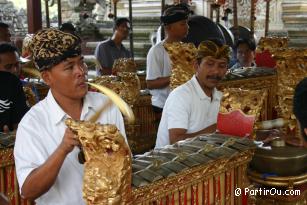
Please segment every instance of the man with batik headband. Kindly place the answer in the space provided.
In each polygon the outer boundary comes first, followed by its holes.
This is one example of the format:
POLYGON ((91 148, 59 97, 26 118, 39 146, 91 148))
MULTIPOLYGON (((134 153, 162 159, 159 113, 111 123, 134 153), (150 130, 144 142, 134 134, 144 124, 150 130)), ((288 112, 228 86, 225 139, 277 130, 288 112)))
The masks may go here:
MULTIPOLYGON (((43 79, 50 89, 46 98, 35 105, 31 109, 23 118, 18 126, 14 153, 17 176, 21 193, 24 198, 34 200, 37 205, 72 205, 83 205, 85 203, 82 197, 83 165, 78 162, 79 142, 71 130, 67 128, 64 122, 66 118, 72 118, 76 120, 84 120, 88 119, 100 109, 100 107, 108 101, 107 97, 101 94, 89 92, 86 82, 87 68, 81 55, 81 41, 77 36, 54 29, 47 29, 39 32, 34 36, 31 45, 34 63, 41 73, 43 79)), ((116 107, 112 105, 101 115, 97 121, 103 124, 113 124, 117 126, 123 136, 125 136, 124 124, 122 116, 120 112, 116 107)))
POLYGON ((178 141, 193 137, 200 134, 215 132, 216 128, 217 117, 219 110, 222 93, 216 89, 217 84, 220 82, 227 72, 230 52, 228 45, 223 45, 217 40, 213 41, 204 41, 199 45, 197 53, 197 61, 195 64, 196 74, 186 83, 178 87, 172 91, 166 101, 163 111, 161 121, 159 126, 155 148, 160 148, 166 145, 174 143, 178 141))
POLYGON ((153 110, 157 116, 157 120, 159 120, 166 100, 170 92, 169 83, 170 85, 171 66, 171 62, 168 54, 163 45, 165 43, 179 42, 187 35, 188 31, 188 26, 187 21, 189 13, 189 8, 184 4, 181 4, 172 6, 166 9, 161 17, 161 22, 164 28, 166 34, 166 38, 161 42, 152 47, 149 51, 147 57, 147 69, 146 82, 152 96, 152 104, 153 110))

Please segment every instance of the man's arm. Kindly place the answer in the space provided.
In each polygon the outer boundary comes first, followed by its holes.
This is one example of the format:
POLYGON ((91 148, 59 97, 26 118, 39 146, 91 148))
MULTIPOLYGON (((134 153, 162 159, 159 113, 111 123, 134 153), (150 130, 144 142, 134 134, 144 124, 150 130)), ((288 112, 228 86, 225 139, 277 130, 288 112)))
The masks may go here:
POLYGON ((111 75, 112 73, 112 67, 105 66, 108 58, 107 53, 108 52, 105 48, 105 45, 103 44, 98 44, 95 50, 95 56, 99 64, 100 65, 96 67, 97 74, 102 75, 111 75))
POLYGON ((170 83, 170 77, 160 77, 154 80, 146 80, 147 88, 150 89, 159 89, 167 87, 170 83))
POLYGON ((148 51, 146 66, 147 64, 146 81, 148 90, 149 89, 161 89, 166 87, 169 86, 170 82, 170 73, 168 74, 163 70, 167 68, 168 62, 165 62, 163 54, 160 51, 158 47, 152 47, 149 52, 148 51))
POLYGON ((177 128, 169 129, 169 134, 170 144, 174 144, 175 142, 189 138, 191 138, 201 134, 212 133, 216 131, 216 124, 214 124, 207 127, 197 132, 186 134, 187 130, 185 129, 177 128))
POLYGON ((40 166, 32 171, 27 177, 25 181, 22 186, 21 191, 22 196, 26 199, 34 200, 42 195, 48 191, 54 183, 56 179, 62 165, 67 155, 73 150, 74 146, 79 145, 79 141, 75 138, 75 136, 71 130, 67 128, 64 135, 63 139, 61 143, 51 156, 40 166))

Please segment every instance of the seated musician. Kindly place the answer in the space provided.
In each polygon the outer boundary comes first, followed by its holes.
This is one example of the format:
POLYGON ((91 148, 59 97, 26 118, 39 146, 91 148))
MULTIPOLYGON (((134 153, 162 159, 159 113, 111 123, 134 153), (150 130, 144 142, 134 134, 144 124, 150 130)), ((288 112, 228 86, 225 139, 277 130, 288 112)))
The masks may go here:
POLYGON ((0 85, 1 83, 0 90, 0 132, 7 132, 16 129, 19 122, 23 116, 29 109, 26 103, 26 98, 23 90, 22 85, 18 78, 14 75, 15 71, 19 70, 19 63, 17 55, 16 48, 8 43, 0 43, 0 85))
POLYGON ((307 78, 304 78, 296 87, 294 95, 293 107, 293 111, 298 121, 298 123, 300 126, 301 132, 305 142, 305 147, 307 144, 307 78))
MULTIPOLYGON (((88 87, 86 83, 87 66, 84 63, 81 53, 81 41, 79 37, 53 29, 46 29, 37 33, 33 38, 32 44, 33 50, 33 59, 36 66, 39 70, 43 79, 50 88, 49 92, 46 98, 35 105, 30 110, 23 118, 18 126, 14 152, 17 177, 22 197, 28 199, 35 200, 36 204, 53 205, 84 205, 85 203, 82 197, 83 172, 84 166, 78 162, 78 156, 80 143, 72 131, 65 126, 65 119, 70 118, 77 120, 87 120, 94 114, 108 101, 107 97, 99 93, 88 92, 88 87)), ((113 124, 117 126, 123 136, 125 136, 124 122, 121 114, 118 108, 112 105, 101 114, 97 121, 103 124, 113 124)))
POLYGON ((217 117, 219 110, 222 93, 216 89, 217 84, 220 82, 227 72, 230 54, 230 50, 228 46, 223 44, 218 40, 211 41, 204 41, 199 45, 197 53, 197 63, 195 63, 196 74, 186 83, 173 90, 167 99, 162 115, 162 118, 159 126, 155 148, 160 148, 166 145, 171 144, 183 139, 194 137, 200 134, 214 132, 216 128, 217 117))
POLYGON ((255 52, 256 46, 254 41, 249 39, 239 39, 236 44, 235 46, 237 61, 231 68, 232 69, 234 69, 244 67, 256 67, 255 61, 255 52))

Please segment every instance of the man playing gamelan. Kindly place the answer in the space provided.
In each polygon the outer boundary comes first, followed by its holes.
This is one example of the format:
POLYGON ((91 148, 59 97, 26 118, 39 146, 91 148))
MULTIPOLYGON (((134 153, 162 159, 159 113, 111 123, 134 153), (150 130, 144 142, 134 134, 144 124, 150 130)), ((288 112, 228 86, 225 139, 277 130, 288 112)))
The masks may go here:
POLYGON ((217 40, 212 41, 205 41, 200 44, 197 51, 197 61, 195 64, 196 74, 186 83, 178 87, 172 91, 166 101, 158 131, 155 149, 156 148, 160 148, 166 145, 171 144, 184 139, 193 137, 200 134, 214 132, 216 128, 217 117, 219 110, 222 93, 216 89, 217 84, 219 83, 227 72, 229 59, 230 50, 228 46, 221 43, 217 40))
MULTIPOLYGON (((74 134, 65 124, 65 119, 70 118, 77 120, 87 120, 104 104, 108 101, 107 97, 98 93, 88 92, 88 87, 86 83, 87 68, 81 55, 81 41, 79 37, 53 29, 47 29, 39 32, 34 36, 32 44, 33 50, 33 59, 36 66, 39 70, 43 79, 50 88, 47 97, 35 105, 30 110, 23 118, 18 126, 14 154, 15 159, 17 176, 21 193, 24 198, 34 200, 37 205, 84 205, 85 203, 82 197, 83 165, 78 162, 79 142, 74 134)), ((101 115, 97 121, 103 124, 115 124, 123 136, 125 136, 124 124, 122 116, 120 112, 116 107, 112 105, 101 115)))

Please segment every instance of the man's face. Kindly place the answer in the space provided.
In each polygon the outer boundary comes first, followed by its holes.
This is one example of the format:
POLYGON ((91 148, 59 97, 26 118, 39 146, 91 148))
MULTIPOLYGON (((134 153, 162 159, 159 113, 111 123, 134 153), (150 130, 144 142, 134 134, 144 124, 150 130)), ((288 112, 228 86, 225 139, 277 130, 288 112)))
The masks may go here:
POLYGON ((76 56, 78 57, 69 58, 59 64, 48 70, 42 72, 42 76, 44 80, 50 87, 54 94, 57 96, 63 97, 75 100, 79 100, 83 98, 86 94, 88 90, 88 87, 86 83, 87 67, 84 62, 82 56, 76 56))
POLYGON ((6 53, 0 54, 0 71, 2 71, 9 72, 16 75, 17 76, 19 76, 20 72, 20 64, 18 58, 19 58, 17 52, 8 52, 6 53))
POLYGON ((169 28, 169 31, 168 29, 169 34, 170 34, 177 37, 178 39, 182 39, 186 37, 187 36, 189 27, 187 22, 189 21, 186 20, 183 20, 176 22, 169 25, 168 24, 169 28))
POLYGON ((226 73, 228 68, 228 62, 226 58, 217 59, 211 56, 207 56, 202 59, 200 64, 197 64, 197 70, 196 75, 201 87, 206 88, 211 90, 216 87, 218 83, 222 80, 226 73))
POLYGON ((122 23, 118 26, 116 30, 117 30, 117 31, 120 35, 122 39, 126 39, 128 37, 130 29, 130 23, 128 22, 124 22, 122 23))
POLYGON ((10 32, 8 28, 0 28, 0 42, 11 42, 10 38, 11 36, 10 32))
POLYGON ((237 49, 237 58, 239 62, 242 66, 252 66, 252 62, 254 61, 254 51, 253 51, 249 48, 247 44, 243 43, 245 44, 240 44, 237 49))

